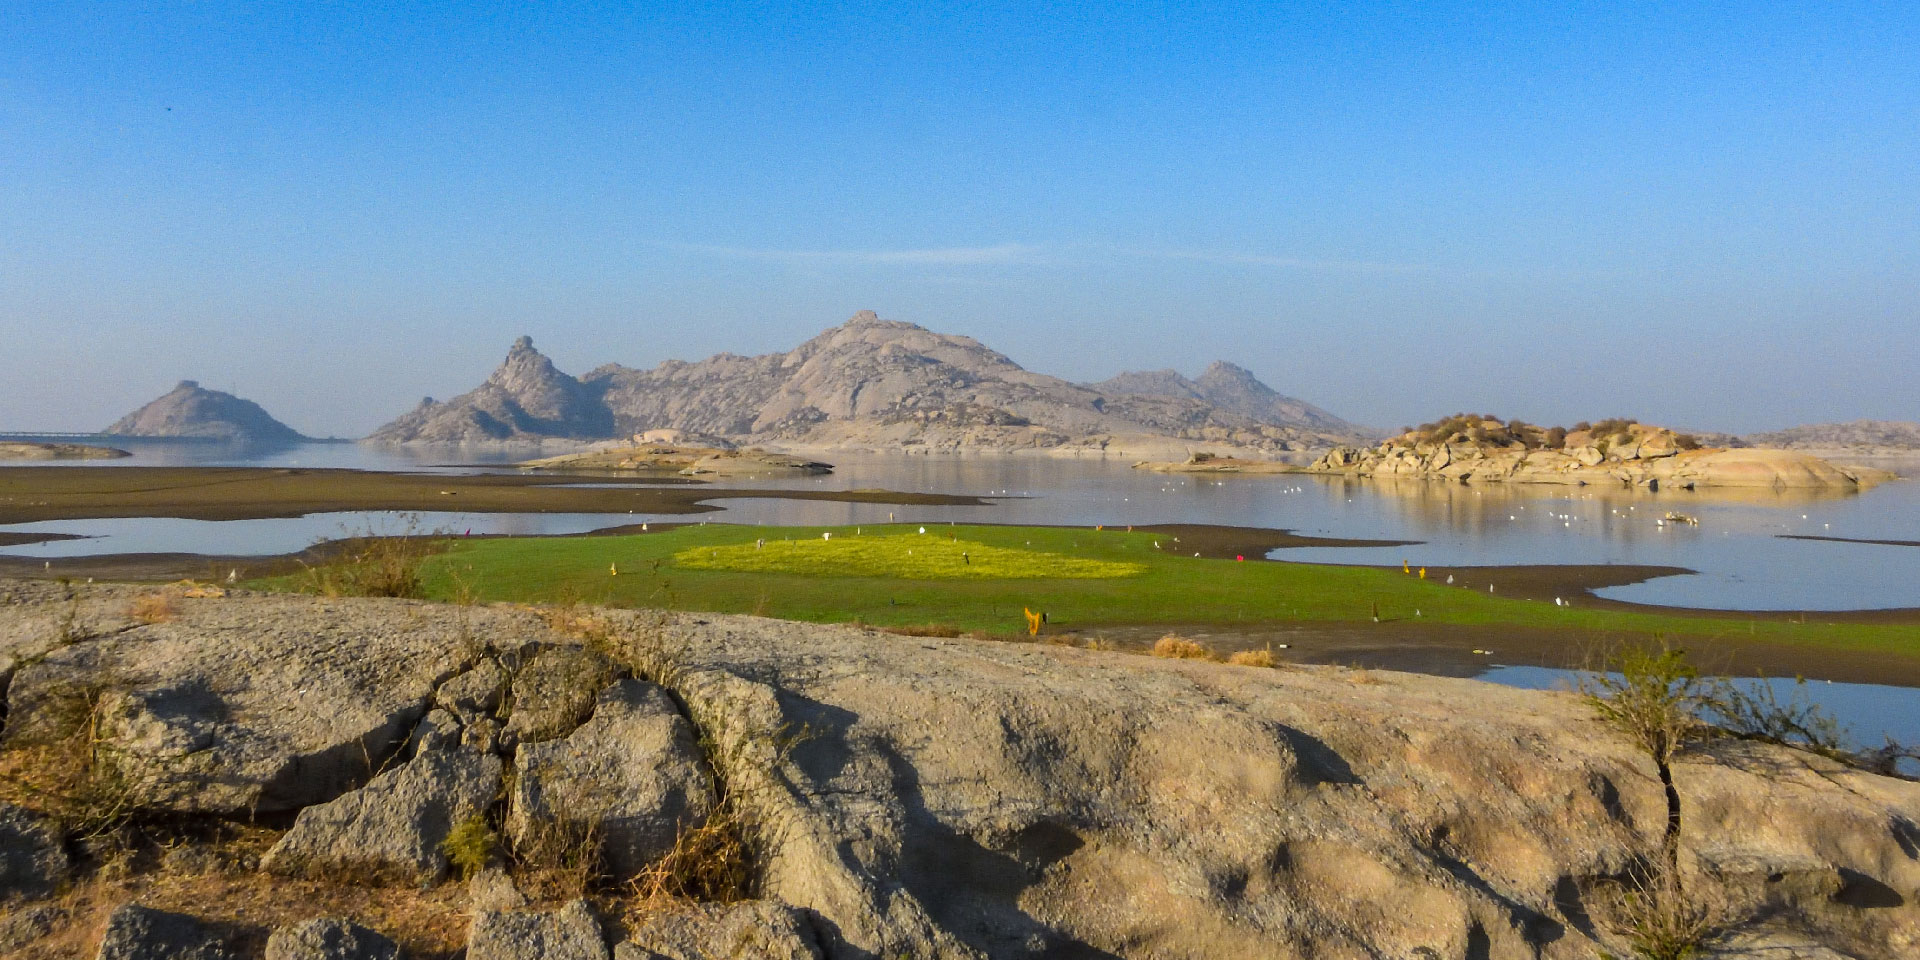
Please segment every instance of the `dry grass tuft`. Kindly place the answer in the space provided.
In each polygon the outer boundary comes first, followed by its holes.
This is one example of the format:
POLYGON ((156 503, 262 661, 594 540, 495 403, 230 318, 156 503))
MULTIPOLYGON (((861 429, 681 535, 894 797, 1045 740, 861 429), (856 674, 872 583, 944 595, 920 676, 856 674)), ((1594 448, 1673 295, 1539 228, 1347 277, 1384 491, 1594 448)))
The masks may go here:
POLYGON ((130 601, 126 612, 129 618, 148 625, 173 621, 179 616, 179 608, 175 596, 171 593, 162 591, 141 595, 130 601))
POLYGON ((1162 658, 1202 660, 1213 661, 1219 659, 1212 649, 1198 642, 1172 634, 1168 634, 1158 639, 1151 650, 1151 655, 1162 658))
POLYGON ((632 883, 633 896, 645 905, 681 901, 732 903, 748 897, 753 881, 753 859, 745 838, 747 832, 738 800, 728 796, 703 823, 681 832, 671 850, 644 870, 632 883))
POLYGON ((1277 668, 1281 663, 1270 650, 1262 649, 1258 650, 1237 651, 1228 657, 1227 662, 1233 665, 1264 668, 1277 668))
POLYGON ((566 900, 580 898, 594 891, 605 878, 604 836, 597 821, 555 818, 540 821, 514 840, 512 851, 516 877, 535 899, 566 900))
POLYGON ((50 815, 73 840, 115 840, 123 834, 137 810, 137 800, 145 781, 126 772, 106 732, 108 708, 113 692, 102 684, 56 691, 42 708, 43 729, 31 737, 16 737, 0 755, 0 799, 50 815))
MULTIPOLYGON (((1701 879, 1683 886, 1675 871, 1661 869, 1640 872, 1626 882, 1608 884, 1599 900, 1601 925, 1629 948, 1625 956, 1639 960, 1689 960, 1704 956, 1709 948, 1726 934, 1733 913, 1722 889, 1701 879)), ((1619 960, 1613 953, 1601 953, 1609 960, 1619 960)))
POLYGON ((407 517, 398 535, 381 535, 370 529, 339 542, 339 553, 320 565, 306 567, 306 590, 327 597, 372 597, 425 598, 425 588, 421 573, 426 559, 440 550, 440 534, 420 530, 419 517, 407 517))

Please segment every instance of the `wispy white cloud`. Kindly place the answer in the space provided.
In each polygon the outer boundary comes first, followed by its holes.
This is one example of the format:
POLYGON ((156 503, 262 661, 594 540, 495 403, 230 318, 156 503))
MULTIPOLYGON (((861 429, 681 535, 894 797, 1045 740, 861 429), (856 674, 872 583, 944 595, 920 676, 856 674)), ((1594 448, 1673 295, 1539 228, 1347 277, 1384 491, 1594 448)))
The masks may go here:
POLYGON ((1253 268, 1339 274, 1473 276, 1491 273, 1467 268, 1415 263, 1296 256, 1207 248, 1143 247, 1090 243, 1052 247, 1015 243, 993 245, 887 249, 797 249, 673 243, 666 246, 697 255, 810 265, 979 267, 1021 265, 1031 266, 1082 267, 1128 260, 1203 263, 1253 268))
POLYGON ((857 265, 937 265, 946 266, 999 265, 1035 262, 1043 252, 1038 247, 1011 243, 988 246, 850 250, 819 250, 739 247, 713 245, 675 245, 679 249, 690 252, 725 257, 799 263, 833 263, 857 265))
POLYGON ((1172 248, 1156 248, 1150 249, 1131 248, 1121 251, 1126 255, 1149 259, 1172 260, 1324 272, 1388 274, 1432 274, 1455 272, 1431 265, 1372 261, 1299 257, 1246 252, 1172 248))

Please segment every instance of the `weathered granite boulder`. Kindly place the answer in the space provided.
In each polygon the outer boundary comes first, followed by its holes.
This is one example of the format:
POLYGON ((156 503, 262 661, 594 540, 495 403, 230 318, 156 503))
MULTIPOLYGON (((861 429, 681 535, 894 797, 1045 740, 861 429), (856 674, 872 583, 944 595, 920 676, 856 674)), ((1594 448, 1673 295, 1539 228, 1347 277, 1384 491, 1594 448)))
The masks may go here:
POLYGON ((449 862, 440 847, 455 824, 484 811, 501 790, 503 765, 498 757, 462 747, 423 751, 407 763, 383 773, 364 786, 327 803, 304 808, 289 831, 270 850, 261 865, 270 872, 296 876, 349 876, 430 882, 446 874, 449 862))
POLYGON ((278 929, 269 937, 265 950, 265 960, 400 960, 400 950, 392 940, 377 932, 342 919, 320 918, 278 929))
POLYGON ((607 960, 609 953, 600 924, 586 903, 576 900, 553 912, 531 912, 483 911, 476 914, 470 927, 467 946, 467 960, 607 960))
MULTIPOLYGON (((683 619, 683 695, 694 718, 727 716, 715 755, 779 841, 765 867, 764 894, 810 911, 828 955, 943 957, 1107 956, 1524 957, 1569 960, 1624 948, 1591 918, 1596 886, 1659 854, 1665 795, 1650 763, 1594 719, 1577 698, 1449 679, 1373 672, 1362 685, 1338 668, 1262 670, 1052 647, 902 637, 744 618, 683 619), (774 731, 807 729, 783 763, 774 731)), ((1723 882, 1731 898, 1764 896, 1802 931, 1793 936, 1857 957, 1895 960, 1920 949, 1920 785, 1854 771, 1812 756, 1753 744, 1685 755, 1675 771, 1687 811, 1682 841, 1694 868, 1739 864, 1723 882)))
POLYGON ((519 745, 515 760, 516 774, 507 824, 509 834, 523 841, 529 832, 562 820, 597 823, 609 869, 618 877, 634 877, 649 863, 671 849, 680 831, 704 820, 716 800, 691 726, 662 688, 639 680, 620 680, 601 691, 590 719, 562 739, 519 745))
POLYGON ((42 898, 52 895, 69 874, 70 866, 61 833, 53 823, 23 808, 0 801, 0 903, 15 898, 42 898))
POLYGON ((760 960, 819 960, 822 956, 810 925, 794 908, 766 899, 723 905, 710 904, 688 905, 685 909, 652 917, 633 931, 628 940, 614 947, 613 960, 714 960, 718 958, 751 957, 760 960))
POLYGON ((593 708, 596 695, 614 678, 615 668, 605 656, 576 646, 558 646, 541 650, 514 674, 512 681, 512 697, 506 732, 516 743, 535 742, 564 736, 578 725, 593 708))
POLYGON ((503 703, 510 678, 507 672, 498 662, 489 658, 442 684, 434 697, 436 706, 449 711, 464 723, 470 723, 479 718, 493 716, 503 703))
POLYGON ((130 903, 117 908, 110 917, 100 943, 97 960, 237 960, 238 956, 220 936, 199 921, 189 916, 149 908, 130 903))
MULTIPOLYGON (((15 674, 7 693, 13 717, 6 730, 8 740, 41 735, 41 727, 72 712, 61 705, 77 696, 102 696, 113 745, 149 809, 239 815, 294 810, 329 800, 367 780, 402 745, 425 712, 439 683, 457 672, 465 638, 458 623, 433 608, 409 602, 238 597, 188 602, 176 621, 138 626, 58 648, 15 674)), ((476 619, 477 629, 496 645, 517 646, 522 636, 544 632, 531 615, 498 614, 476 619)))
MULTIPOLYGON (((680 664, 673 691, 739 804, 761 877, 755 893, 795 910, 750 920, 703 907, 700 925, 815 938, 822 957, 946 958, 1109 957, 1469 957, 1579 960, 1624 947, 1600 920, 1600 886, 1659 855, 1666 796, 1652 766, 1572 696, 1441 678, 1312 667, 1265 670, 1037 645, 902 636, 733 616, 703 615, 644 621, 680 664)), ((1897 960, 1920 950, 1920 784, 1852 770, 1815 754, 1723 740, 1682 754, 1673 770, 1684 808, 1681 860, 1691 879, 1745 910, 1737 941, 1748 954, 1897 960)), ((164 631, 140 627, 55 650, 59 673, 28 665, 16 676, 7 733, 43 722, 57 681, 84 680, 83 665, 143 668, 110 675, 158 728, 125 739, 157 751, 198 728, 169 722, 176 713, 204 714, 199 691, 215 693, 210 751, 297 740, 314 708, 297 702, 298 683, 379 701, 380 674, 416 688, 423 713, 436 691, 399 663, 445 664, 449 678, 467 664, 423 655, 416 661, 363 644, 359 661, 302 648, 353 646, 357 636, 442 640, 441 658, 472 649, 446 609, 404 603, 237 596, 194 604, 164 631), (241 621, 280 632, 295 670, 251 649, 241 621), (159 647, 153 655, 121 648, 136 640, 159 647)), ((410 880, 439 872, 438 839, 461 812, 495 800, 501 760, 463 742, 442 735, 356 791, 303 811, 273 854, 276 868, 343 882, 360 870, 395 869, 410 880)), ((626 725, 674 727, 645 684, 621 682, 538 747, 554 751, 553 770, 631 775, 626 725)), ((477 913, 470 956, 608 956, 602 933, 584 905, 549 914, 477 913)), ((472 631, 542 649, 565 644, 518 610, 463 610, 472 631)), ((157 918, 131 913, 107 939, 108 957, 160 942, 157 918)), ((0 606, 0 622, 56 616, 62 599, 0 606)), ((182 955, 221 949, 203 929, 180 938, 182 955)), ((64 937, 85 936, 79 916, 38 918, 64 937)), ((253 879, 279 897, 306 887, 278 887, 273 873, 253 879)), ((645 949, 670 956, 666 925, 645 949)), ((496 645, 510 671, 527 658, 496 645)))

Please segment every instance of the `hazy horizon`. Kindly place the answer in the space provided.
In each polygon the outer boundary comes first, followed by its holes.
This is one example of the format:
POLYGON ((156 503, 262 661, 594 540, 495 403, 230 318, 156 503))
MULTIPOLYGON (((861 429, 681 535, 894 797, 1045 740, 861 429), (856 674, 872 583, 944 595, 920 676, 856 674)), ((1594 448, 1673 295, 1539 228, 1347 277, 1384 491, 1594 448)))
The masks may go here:
POLYGON ((860 310, 978 339, 1029 369, 1080 382, 1170 366, 1191 377, 1216 358, 1244 365, 1272 387, 1356 422, 1387 429, 1466 409, 1550 423, 1619 415, 1690 428, 1749 432, 1823 420, 1920 419, 1920 10, 1893 2, 1682 10, 1662 6, 1374 5, 1333 12, 1249 4, 1036 8, 927 4, 853 12, 703 4, 484 13, 438 7, 204 4, 161 10, 126 4, 43 3, 0 15, 0 430, 97 430, 187 378, 249 398, 304 434, 362 436, 429 394, 443 399, 473 388, 524 332, 565 371, 787 350, 860 310))

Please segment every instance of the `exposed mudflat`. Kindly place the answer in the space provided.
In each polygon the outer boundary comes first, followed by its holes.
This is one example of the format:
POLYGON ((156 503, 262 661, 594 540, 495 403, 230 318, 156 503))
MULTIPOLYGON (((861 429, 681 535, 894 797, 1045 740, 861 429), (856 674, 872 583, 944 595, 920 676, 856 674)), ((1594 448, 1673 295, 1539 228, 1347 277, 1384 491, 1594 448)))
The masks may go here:
POLYGON ((446 511, 509 513, 698 513, 722 509, 706 502, 739 497, 937 506, 981 506, 988 502, 975 497, 874 490, 748 490, 684 484, 658 485, 639 479, 610 477, 596 487, 582 487, 578 476, 526 475, 437 475, 335 469, 192 467, 119 467, 110 469, 17 467, 0 472, 0 523, 112 517, 168 517, 210 520, 269 518, 342 511, 446 511))

